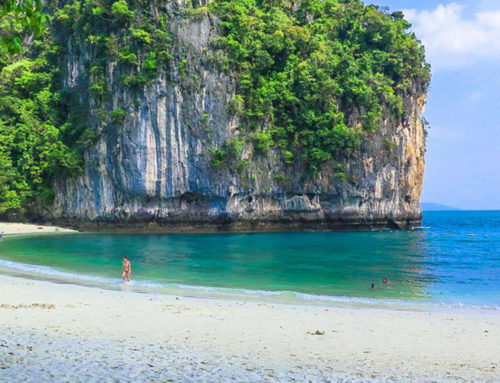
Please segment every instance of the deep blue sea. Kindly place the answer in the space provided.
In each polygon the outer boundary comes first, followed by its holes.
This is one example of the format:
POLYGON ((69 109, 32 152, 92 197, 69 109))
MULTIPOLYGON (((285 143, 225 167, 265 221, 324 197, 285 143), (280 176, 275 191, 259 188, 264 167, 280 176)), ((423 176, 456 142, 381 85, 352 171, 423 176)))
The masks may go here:
POLYGON ((422 303, 500 307, 500 211, 440 211, 424 213, 423 227, 408 231, 230 234, 118 234, 92 233, 7 237, 0 244, 0 272, 77 283, 94 284, 102 287, 123 288, 121 280, 121 257, 126 254, 132 261, 132 283, 126 288, 183 295, 206 296, 243 297, 250 299, 271 299, 284 302, 418 304, 422 303), (382 284, 383 278, 388 278, 389 284, 382 284))

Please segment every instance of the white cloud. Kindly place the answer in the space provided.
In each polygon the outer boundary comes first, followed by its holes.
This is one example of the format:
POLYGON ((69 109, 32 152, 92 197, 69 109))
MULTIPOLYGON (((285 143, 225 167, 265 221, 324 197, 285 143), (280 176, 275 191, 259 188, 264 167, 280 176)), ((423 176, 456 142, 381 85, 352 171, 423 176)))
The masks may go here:
POLYGON ((492 62, 500 60, 500 10, 483 10, 466 15, 466 7, 454 2, 444 5, 442 4, 432 11, 425 10, 419 11, 412 9, 404 11, 406 17, 413 25, 413 29, 417 36, 423 43, 426 48, 427 57, 434 69, 445 68, 460 68, 482 62, 492 62))

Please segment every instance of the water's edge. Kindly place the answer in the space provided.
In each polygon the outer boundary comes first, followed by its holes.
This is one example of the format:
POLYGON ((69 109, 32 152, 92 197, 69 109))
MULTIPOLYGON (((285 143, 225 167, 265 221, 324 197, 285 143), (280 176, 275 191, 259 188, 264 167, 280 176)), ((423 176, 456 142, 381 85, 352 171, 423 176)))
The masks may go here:
POLYGON ((428 300, 407 300, 383 298, 369 298, 319 295, 290 291, 272 291, 187 285, 181 284, 162 284, 146 281, 133 281, 125 284, 121 279, 114 279, 61 271, 45 266, 23 264, 7 261, 0 259, 0 274, 12 277, 61 284, 69 284, 79 286, 132 293, 165 295, 189 298, 240 301, 249 301, 265 303, 292 305, 306 305, 345 308, 357 308, 386 309, 402 311, 447 311, 466 311, 500 313, 500 307, 487 305, 440 303, 428 300))

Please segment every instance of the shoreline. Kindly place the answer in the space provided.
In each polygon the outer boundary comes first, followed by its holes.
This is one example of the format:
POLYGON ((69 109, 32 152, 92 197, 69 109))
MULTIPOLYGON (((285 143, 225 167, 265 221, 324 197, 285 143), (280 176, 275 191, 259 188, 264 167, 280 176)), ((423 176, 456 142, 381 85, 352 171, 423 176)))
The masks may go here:
POLYGON ((187 298, 232 301, 242 300, 259 303, 325 307, 350 308, 382 309, 402 311, 440 311, 453 312, 476 311, 497 312, 500 316, 500 305, 493 305, 485 303, 439 302, 431 300, 407 300, 395 298, 381 297, 335 295, 326 295, 286 290, 265 290, 231 287, 196 285, 177 283, 160 284, 155 282, 133 279, 131 283, 124 284, 120 278, 112 278, 62 271, 46 266, 23 264, 0 259, 0 275, 62 285, 71 285, 113 291, 121 291, 125 288, 128 292, 142 294, 154 294, 187 298), (39 270, 51 269, 52 272, 43 273, 39 270), (17 265, 30 266, 21 268, 17 265))
POLYGON ((3 376, 14 381, 25 378, 29 381, 101 381, 112 377, 120 381, 174 380, 179 381, 284 381, 297 380, 362 382, 413 382, 470 380, 492 382, 498 378, 500 343, 500 313, 486 310, 402 311, 389 308, 343 307, 285 304, 243 300, 230 300, 186 297, 151 293, 141 294, 128 291, 127 284, 119 291, 0 275, 0 326, 5 330, 0 337, 0 366, 3 376))

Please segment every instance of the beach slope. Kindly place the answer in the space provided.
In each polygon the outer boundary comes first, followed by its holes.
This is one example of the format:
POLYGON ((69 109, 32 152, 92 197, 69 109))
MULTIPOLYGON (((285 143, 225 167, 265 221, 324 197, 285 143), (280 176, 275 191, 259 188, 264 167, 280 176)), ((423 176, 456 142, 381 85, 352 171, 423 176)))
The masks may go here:
POLYGON ((0 275, 0 371, 3 381, 59 382, 148 381, 201 381, 205 382, 236 381, 299 381, 392 382, 470 381, 493 382, 499 380, 500 328, 500 314, 494 310, 436 309, 412 309, 404 310, 365 308, 345 308, 192 298, 130 292, 125 284, 122 291, 107 290, 0 275))

